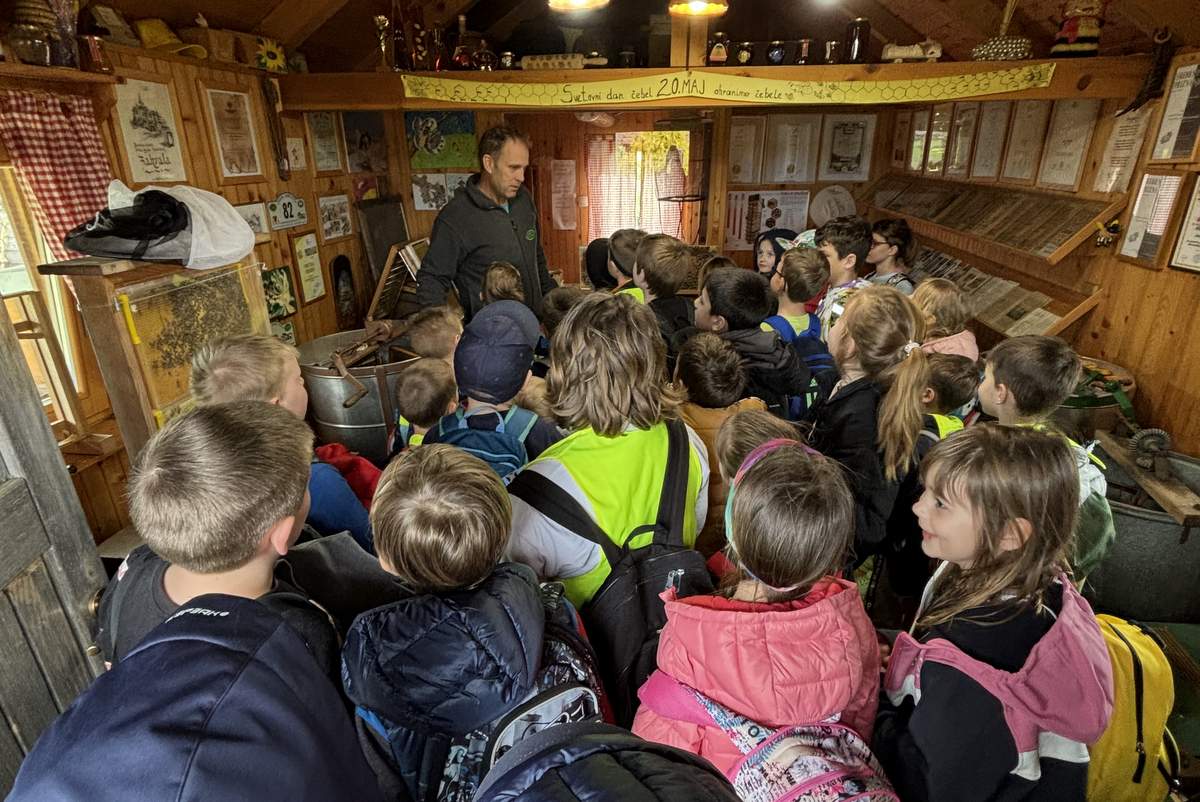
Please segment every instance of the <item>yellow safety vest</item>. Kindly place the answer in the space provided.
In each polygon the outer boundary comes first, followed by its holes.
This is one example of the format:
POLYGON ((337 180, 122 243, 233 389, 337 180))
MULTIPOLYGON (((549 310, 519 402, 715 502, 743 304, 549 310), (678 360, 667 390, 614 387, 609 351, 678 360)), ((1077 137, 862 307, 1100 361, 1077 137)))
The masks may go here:
POLYGON ((627 294, 631 296, 639 303, 645 304, 645 298, 644 291, 631 283, 622 289, 618 290, 617 294, 627 294))

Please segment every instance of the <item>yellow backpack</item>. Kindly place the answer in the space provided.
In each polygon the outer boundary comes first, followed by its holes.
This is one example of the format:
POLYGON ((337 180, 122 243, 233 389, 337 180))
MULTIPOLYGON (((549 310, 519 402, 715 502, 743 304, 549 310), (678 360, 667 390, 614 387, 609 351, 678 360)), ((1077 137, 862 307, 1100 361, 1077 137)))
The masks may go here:
POLYGON ((1178 788, 1179 760, 1177 748, 1166 726, 1174 701, 1172 669, 1156 637, 1148 627, 1113 616, 1101 614, 1097 618, 1112 661, 1114 692, 1113 710, 1109 725, 1099 740, 1089 748, 1090 757, 1087 794, 1088 802, 1163 802, 1169 792, 1178 788))

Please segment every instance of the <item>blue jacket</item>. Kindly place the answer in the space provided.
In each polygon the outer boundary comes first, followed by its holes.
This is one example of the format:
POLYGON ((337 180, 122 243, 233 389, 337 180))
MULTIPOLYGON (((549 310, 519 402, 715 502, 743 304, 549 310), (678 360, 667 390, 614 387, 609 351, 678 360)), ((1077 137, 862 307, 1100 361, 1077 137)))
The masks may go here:
POLYGON ((192 600, 159 626, 117 666, 94 682, 43 734, 21 767, 9 802, 266 802, 325 802, 332 799, 381 800, 375 778, 361 755, 345 705, 298 635, 276 614, 254 600, 208 594, 192 600))
POLYGON ((542 655, 545 615, 537 579, 528 567, 503 563, 481 585, 467 590, 411 596, 360 615, 350 629, 343 652, 343 681, 345 692, 355 704, 378 717, 385 729, 393 763, 412 799, 423 800, 438 789, 447 755, 448 737, 464 735, 502 716, 534 690, 542 655))
POLYGON ((308 486, 311 499, 310 510, 306 522, 321 534, 327 536, 347 530, 358 544, 370 554, 374 554, 373 539, 367 510, 337 468, 324 462, 313 461, 308 486))

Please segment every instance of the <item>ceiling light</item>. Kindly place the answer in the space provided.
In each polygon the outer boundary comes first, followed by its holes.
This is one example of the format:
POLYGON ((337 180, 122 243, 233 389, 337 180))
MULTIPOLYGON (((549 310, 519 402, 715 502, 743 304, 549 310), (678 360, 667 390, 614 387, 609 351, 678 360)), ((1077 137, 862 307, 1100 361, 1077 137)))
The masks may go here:
POLYGON ((713 17, 723 15, 728 9, 728 0, 668 0, 668 12, 673 15, 697 17, 713 17))
POLYGON ((553 11, 565 12, 584 11, 599 9, 608 5, 609 0, 548 0, 549 8, 553 11))

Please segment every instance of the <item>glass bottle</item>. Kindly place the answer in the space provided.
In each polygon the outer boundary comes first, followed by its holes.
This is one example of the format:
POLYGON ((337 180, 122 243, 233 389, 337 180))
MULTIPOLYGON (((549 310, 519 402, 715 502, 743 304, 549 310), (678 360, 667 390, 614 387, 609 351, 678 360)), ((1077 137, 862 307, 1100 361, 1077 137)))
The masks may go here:
POLYGON ((808 38, 803 38, 797 41, 796 57, 794 63, 798 65, 806 65, 814 63, 817 55, 817 51, 814 39, 808 38))
POLYGON ((708 66, 725 66, 729 58, 729 47, 730 43, 728 35, 723 32, 717 31, 709 42, 706 57, 706 62, 708 66))
POLYGON ((444 35, 441 27, 435 26, 432 31, 432 43, 430 47, 430 65, 434 71, 445 71, 451 68, 450 58, 450 54, 444 40, 444 35))
POLYGON ((846 32, 845 45, 843 51, 845 63, 858 64, 867 63, 867 53, 870 40, 870 22, 865 18, 859 17, 848 23, 846 32))
POLYGON ((458 14, 458 37, 452 60, 454 69, 465 70, 474 69, 473 49, 470 44, 466 24, 466 14, 458 14))
POLYGON ((392 18, 392 70, 397 71, 407 71, 413 69, 412 57, 407 40, 405 20, 403 14, 398 12, 392 18))
POLYGON ((497 56, 488 46, 486 39, 481 39, 479 49, 474 52, 473 57, 474 63, 477 69, 481 71, 493 71, 497 68, 498 60, 497 56))

